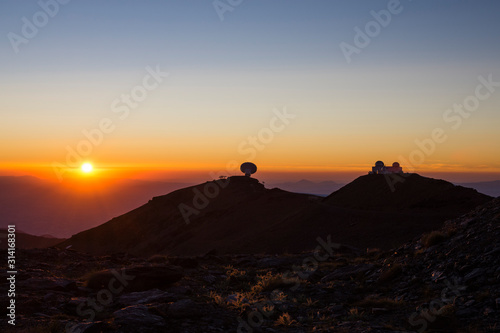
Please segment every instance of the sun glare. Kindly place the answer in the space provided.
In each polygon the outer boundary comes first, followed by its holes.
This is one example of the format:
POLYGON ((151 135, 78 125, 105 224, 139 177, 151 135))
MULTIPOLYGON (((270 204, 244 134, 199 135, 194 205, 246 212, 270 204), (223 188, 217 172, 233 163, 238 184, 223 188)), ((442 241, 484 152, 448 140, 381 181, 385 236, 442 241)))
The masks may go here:
POLYGON ((85 163, 81 166, 81 170, 86 173, 88 173, 92 171, 93 170, 93 166, 89 163, 85 163))

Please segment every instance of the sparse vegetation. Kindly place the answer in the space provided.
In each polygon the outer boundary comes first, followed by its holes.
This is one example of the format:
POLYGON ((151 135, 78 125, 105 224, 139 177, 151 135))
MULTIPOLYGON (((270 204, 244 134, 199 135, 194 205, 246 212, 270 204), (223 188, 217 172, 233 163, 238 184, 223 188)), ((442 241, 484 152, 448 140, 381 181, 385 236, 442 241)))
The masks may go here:
MULTIPOLYGON (((422 247, 420 242, 406 244, 392 251, 359 253, 337 253, 319 264, 312 279, 310 273, 294 269, 309 253, 289 254, 284 261, 269 255, 211 255, 204 257, 183 257, 177 261, 185 266, 177 266, 171 256, 165 263, 151 263, 157 260, 161 262, 167 258, 160 255, 146 259, 119 255, 96 256, 75 252, 64 252, 69 264, 60 264, 59 250, 53 249, 19 252, 20 264, 30 276, 40 281, 39 285, 23 283, 18 300, 21 308, 34 315, 24 317, 22 331, 30 333, 55 333, 68 322, 83 322, 85 318, 76 315, 76 307, 83 303, 88 310, 94 302, 98 308, 93 319, 97 324, 88 330, 112 332, 125 328, 140 332, 141 323, 127 321, 129 317, 144 318, 168 330, 216 332, 236 331, 239 325, 259 331, 325 332, 333 329, 337 332, 364 332, 367 327, 380 327, 384 331, 458 332, 458 330, 483 332, 496 330, 498 324, 497 311, 499 284, 495 279, 498 260, 497 254, 499 234, 487 223, 474 225, 470 232, 464 232, 464 224, 457 223, 457 236, 449 239, 438 252, 424 250, 418 255, 414 254, 422 247), (127 281, 127 286, 108 303, 106 297, 110 279, 121 273, 138 277, 127 281), (166 280, 171 275, 174 282, 170 285, 157 284, 166 280), (74 287, 86 282, 93 290, 74 287), (64 272, 81 278, 63 278, 64 272), (172 271, 181 272, 181 276, 174 279, 172 271), (463 251, 464 239, 468 242, 467 252, 463 251), (347 274, 351 269, 360 271, 347 274), (90 272, 82 277, 84 271, 90 272)), ((117 288, 121 285, 117 279, 113 285, 117 288)), ((485 209, 485 213, 498 214, 485 209)))
POLYGON ((486 291, 481 292, 475 297, 476 301, 481 302, 482 302, 488 299, 492 296, 490 291, 488 290, 484 290, 486 291))
POLYGON ((426 248, 436 245, 442 242, 448 238, 447 234, 444 233, 440 231, 433 231, 431 232, 423 235, 421 239, 422 245, 426 248))
POLYGON ((285 327, 296 325, 297 323, 297 321, 292 319, 292 318, 289 313, 283 313, 283 314, 279 316, 275 323, 278 326, 287 326, 285 327))
POLYGON ((168 257, 165 255, 156 254, 156 255, 151 256, 148 260, 149 262, 154 263, 164 263, 168 261, 168 257))
POLYGON ((235 268, 232 266, 230 265, 226 267, 226 272, 227 280, 230 281, 238 281, 244 279, 246 279, 247 274, 245 270, 235 268))
POLYGON ((402 303, 402 302, 392 299, 384 297, 380 298, 375 296, 369 296, 364 299, 356 303, 357 306, 364 308, 385 308, 390 309, 395 308, 403 304, 402 303))
POLYGON ((438 314, 439 316, 444 317, 450 317, 454 316, 455 310, 455 306, 452 304, 446 304, 439 309, 438 314))
POLYGON ((388 269, 382 272, 382 273, 378 279, 379 283, 386 283, 391 281, 400 276, 403 271, 402 266, 398 264, 394 264, 388 269))
POLYGON ((239 310, 242 313, 251 305, 249 299, 245 296, 248 296, 244 293, 236 293, 234 299, 228 302, 229 306, 239 310))
POLYGON ((220 306, 225 306, 226 304, 226 303, 223 297, 215 292, 216 291, 210 291, 209 294, 209 298, 216 304, 220 306))
POLYGON ((303 304, 309 307, 311 307, 317 303, 319 301, 315 300, 314 301, 310 298, 307 298, 305 303, 303 304))
POLYGON ((354 321, 361 320, 365 318, 365 314, 364 312, 360 312, 358 308, 352 308, 349 310, 349 314, 346 319, 349 321, 354 321))
POLYGON ((375 257, 379 257, 382 253, 383 251, 379 248, 368 248, 366 249, 366 253, 368 256, 375 257))
POLYGON ((274 275, 272 272, 268 272, 264 275, 257 275, 258 280, 256 284, 251 288, 251 293, 256 294, 262 292, 267 292, 272 291, 278 289, 287 288, 292 286, 301 281, 297 278, 286 278, 281 274, 274 275))
POLYGON ((96 271, 90 272, 83 277, 83 279, 85 282, 85 286, 89 288, 96 289, 100 289, 105 288, 108 286, 110 279, 114 277, 113 276, 109 271, 105 270, 99 270, 101 271, 96 271))

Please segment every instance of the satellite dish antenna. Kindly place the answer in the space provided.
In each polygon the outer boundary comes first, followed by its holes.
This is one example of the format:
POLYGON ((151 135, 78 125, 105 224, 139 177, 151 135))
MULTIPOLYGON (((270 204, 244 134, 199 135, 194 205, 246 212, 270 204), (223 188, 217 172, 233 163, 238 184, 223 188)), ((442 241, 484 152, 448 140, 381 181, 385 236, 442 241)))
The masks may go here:
POLYGON ((245 174, 245 176, 249 177, 254 173, 257 171, 257 166, 253 163, 249 162, 245 162, 240 166, 240 170, 245 174))

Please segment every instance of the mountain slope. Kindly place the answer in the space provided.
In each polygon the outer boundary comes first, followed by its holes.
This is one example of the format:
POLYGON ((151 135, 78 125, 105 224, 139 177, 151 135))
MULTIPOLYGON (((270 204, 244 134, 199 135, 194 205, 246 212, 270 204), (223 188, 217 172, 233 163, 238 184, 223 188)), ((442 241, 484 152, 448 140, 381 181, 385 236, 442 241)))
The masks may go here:
POLYGON ((202 254, 215 249, 220 253, 273 253, 298 252, 314 248, 317 238, 331 235, 333 241, 362 248, 375 247, 386 249, 412 239, 424 232, 439 228, 445 220, 458 216, 491 199, 473 190, 457 187, 447 182, 414 175, 395 187, 397 196, 384 187, 385 178, 375 175, 361 177, 324 199, 316 196, 288 192, 278 189, 267 189, 255 179, 246 177, 231 177, 227 184, 221 180, 186 188, 155 198, 146 204, 132 211, 95 228, 80 233, 63 242, 61 246, 72 245, 74 249, 96 254, 127 252, 144 256, 160 253, 179 255, 202 254), (389 196, 383 199, 381 192, 389 196), (375 191, 378 197, 372 198, 375 191))
MULTIPOLYGON (((15 263, 23 269, 17 281, 16 306, 29 314, 12 329, 8 317, 0 318, 0 331, 5 332, 43 331, 42 328, 51 327, 53 331, 82 330, 94 332, 140 332, 153 326, 152 332, 215 332, 253 331, 385 333, 406 332, 497 332, 500 325, 499 307, 500 279, 500 197, 456 219, 447 221, 442 229, 429 235, 441 235, 430 244, 428 234, 386 252, 350 253, 327 248, 284 256, 254 255, 209 255, 193 257, 157 257, 153 260, 118 254, 99 256, 61 249, 19 250, 15 263), (103 292, 101 288, 115 282, 117 271, 128 277, 103 312, 96 311, 98 316, 93 322, 76 310, 103 292), (294 320, 286 327, 275 322, 279 317, 294 320), (179 276, 184 276, 173 286, 166 285, 168 281, 177 280, 179 276), (262 314, 256 328, 255 315, 262 314), (270 306, 266 312, 261 311, 263 304, 270 306), (306 319, 313 313, 315 318, 306 319)), ((9 281, 4 279, 0 284, 7 290, 9 281)), ((6 292, 0 300, 9 303, 6 292)))
POLYGON ((178 190, 164 196, 156 197, 145 205, 95 228, 79 233, 63 243, 62 246, 72 245, 74 249, 94 253, 122 252, 127 251, 139 255, 148 255, 156 253, 193 254, 205 253, 213 249, 223 252, 263 252, 267 250, 267 244, 259 244, 257 234, 307 206, 312 205, 317 197, 288 192, 278 189, 267 189, 255 179, 244 177, 231 177, 227 185, 220 180, 178 190), (196 209, 197 199, 201 197, 198 193, 208 192, 209 196, 217 191, 221 192, 210 201, 204 209, 196 209), (179 208, 181 204, 199 211, 198 214, 189 215, 189 223, 187 223, 179 208))
POLYGON ((403 176, 397 175, 364 175, 325 198, 324 202, 330 205, 362 209, 374 209, 379 210, 388 209, 392 210, 399 209, 429 209, 435 211, 446 211, 457 209, 464 213, 492 198, 480 193, 473 189, 454 185, 447 181, 424 177, 417 174, 404 174, 403 176))

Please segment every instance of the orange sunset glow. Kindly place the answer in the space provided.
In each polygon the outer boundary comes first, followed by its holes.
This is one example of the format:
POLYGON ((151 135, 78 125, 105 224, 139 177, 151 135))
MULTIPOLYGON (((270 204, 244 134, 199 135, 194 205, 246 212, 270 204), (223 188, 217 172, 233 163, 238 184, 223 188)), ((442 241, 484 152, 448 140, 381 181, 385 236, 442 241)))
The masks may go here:
POLYGON ((0 333, 70 332, 173 332, 351 332, 499 332, 500 323, 500 1, 367 0, 345 1, 319 0, 189 0, 147 1, 131 0, 1 0, 0 7, 0 245, 3 272, 0 333))

